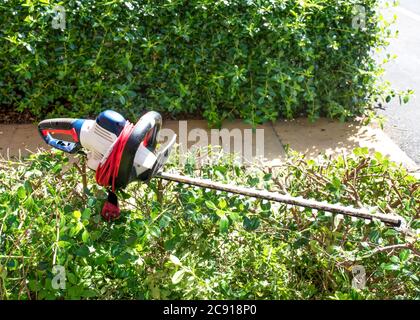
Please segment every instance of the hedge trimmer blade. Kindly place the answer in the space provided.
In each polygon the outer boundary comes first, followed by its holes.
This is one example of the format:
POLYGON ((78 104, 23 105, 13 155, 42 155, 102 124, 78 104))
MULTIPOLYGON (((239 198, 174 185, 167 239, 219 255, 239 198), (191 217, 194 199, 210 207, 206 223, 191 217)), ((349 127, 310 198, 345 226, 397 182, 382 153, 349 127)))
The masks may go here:
POLYGON ((272 192, 228 184, 224 184, 206 179, 193 178, 173 173, 162 172, 158 172, 155 177, 179 183, 183 183, 194 186, 222 191, 272 201, 324 211, 364 219, 381 221, 390 226, 402 229, 405 225, 405 220, 400 216, 380 213, 373 210, 369 210, 365 208, 357 208, 345 206, 338 204, 332 204, 313 200, 305 199, 301 197, 295 197, 272 192))

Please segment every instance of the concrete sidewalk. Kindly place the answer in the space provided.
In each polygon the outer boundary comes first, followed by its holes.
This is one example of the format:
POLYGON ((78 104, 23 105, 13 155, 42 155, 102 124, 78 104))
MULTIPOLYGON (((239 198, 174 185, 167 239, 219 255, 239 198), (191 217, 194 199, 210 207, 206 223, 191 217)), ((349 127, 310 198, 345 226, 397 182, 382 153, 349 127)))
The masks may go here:
MULTIPOLYGON (((232 133, 234 128, 243 141, 241 147, 245 148, 251 144, 254 157, 258 149, 263 152, 266 165, 276 166, 284 159, 286 147, 305 154, 310 158, 314 159, 324 154, 333 156, 351 153, 355 147, 367 147, 372 152, 378 151, 385 155, 389 156, 391 160, 402 164, 411 172, 420 172, 419 166, 411 159, 380 129, 374 125, 363 126, 359 120, 346 123, 325 119, 320 119, 314 123, 310 123, 305 117, 291 121, 281 120, 273 124, 269 123, 258 127, 260 136, 259 144, 256 140, 257 133, 241 121, 225 122, 222 127, 232 133), (264 142, 261 146, 261 135, 263 131, 264 142), (252 141, 247 138, 252 134, 252 141)), ((48 148, 39 136, 36 125, 0 125, 0 155, 7 158, 22 157, 38 150, 44 150, 48 148)), ((207 126, 207 122, 203 120, 190 120, 186 121, 164 121, 161 140, 166 140, 164 136, 168 137, 174 133, 178 135, 178 143, 186 143, 190 149, 198 140, 198 136, 206 134, 211 145, 211 131, 207 126)), ((233 152, 234 139, 231 138, 229 151, 233 152)), ((223 140, 217 140, 216 144, 223 145, 223 140)))
POLYGON ((277 122, 274 127, 283 144, 288 146, 292 149, 305 154, 310 158, 316 158, 325 154, 334 156, 351 153, 354 148, 359 147, 367 147, 372 153, 377 151, 389 157, 392 161, 403 164, 410 172, 415 172, 420 171, 420 167, 396 145, 384 131, 379 128, 377 124, 364 125, 359 121, 354 121, 343 123, 336 121, 323 118, 318 120, 314 123, 310 123, 306 118, 301 118, 295 120, 287 121, 285 120, 277 122))

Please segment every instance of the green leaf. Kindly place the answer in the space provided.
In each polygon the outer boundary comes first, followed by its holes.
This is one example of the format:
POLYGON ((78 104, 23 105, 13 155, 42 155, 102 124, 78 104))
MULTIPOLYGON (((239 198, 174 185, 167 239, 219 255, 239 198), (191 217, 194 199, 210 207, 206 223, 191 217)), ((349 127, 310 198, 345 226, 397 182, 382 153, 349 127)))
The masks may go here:
POLYGON ((89 220, 91 215, 91 210, 90 208, 86 208, 83 212, 81 216, 82 218, 82 220, 89 220))
POLYGON ((390 259, 390 261, 396 264, 399 264, 400 262, 400 260, 398 256, 392 256, 390 259))
POLYGON ((78 211, 74 211, 73 213, 73 217, 77 220, 80 220, 81 216, 81 212, 77 210, 78 211))
POLYGON ((229 223, 229 219, 224 215, 220 218, 219 225, 219 231, 222 233, 226 233, 228 231, 229 223))
POLYGON ((76 255, 83 257, 85 257, 89 256, 89 250, 87 246, 85 245, 82 246, 75 250, 76 255))
POLYGON ((69 272, 67 274, 66 272, 66 276, 70 283, 73 284, 77 284, 78 280, 76 276, 73 273, 69 272))
POLYGON ((213 210, 218 210, 217 206, 211 201, 207 200, 206 199, 205 203, 207 207, 213 210))
POLYGON ((128 58, 126 64, 128 70, 131 71, 133 68, 133 66, 130 60, 128 58))
POLYGON ((83 228, 84 227, 82 223, 78 222, 80 223, 78 223, 74 226, 70 228, 69 236, 70 235, 72 237, 77 235, 83 228))
POLYGON ((172 219, 171 218, 169 215, 163 215, 161 219, 159 221, 159 226, 160 228, 164 228, 168 227, 172 219))
POLYGON ((353 153, 357 156, 365 156, 369 154, 369 149, 366 147, 358 147, 353 150, 353 153))
POLYGON ((150 234, 155 237, 158 238, 161 236, 161 232, 160 228, 154 225, 150 227, 150 234))
POLYGON ((6 279, 7 275, 7 269, 1 265, 0 266, 0 278, 2 279, 6 279))
POLYGON ((383 156, 382 153, 376 151, 374 154, 375 159, 380 162, 383 160, 383 156))
POLYGON ((174 255, 170 255, 170 261, 174 264, 178 266, 181 266, 182 264, 179 259, 175 256, 174 255))
POLYGON ((60 248, 68 248, 72 246, 72 243, 68 241, 58 241, 58 243, 57 243, 60 248))
POLYGON ((173 275, 172 279, 172 283, 174 284, 178 284, 183 278, 185 273, 185 271, 186 270, 182 269, 178 271, 173 275))
POLYGON ((398 270, 400 269, 400 265, 389 263, 387 264, 383 264, 382 267, 383 270, 394 271, 398 270))
POLYGON ((244 218, 244 223, 243 223, 245 228, 250 231, 255 230, 259 227, 260 223, 260 219, 257 217, 252 217, 251 219, 247 217, 244 218))
POLYGON ((82 239, 84 243, 88 242, 90 237, 89 232, 87 230, 84 230, 83 234, 82 232, 82 239))
POLYGON ((234 211, 233 211, 229 213, 229 218, 234 222, 238 221, 240 220, 240 216, 238 212, 234 211))
POLYGON ((20 186, 17 191, 18 197, 23 200, 24 199, 26 198, 26 191, 24 187, 22 186, 20 186))
POLYGON ((266 174, 265 174, 263 178, 264 181, 271 181, 272 179, 272 174, 270 173, 266 174))
POLYGON ((31 279, 32 280, 29 280, 28 286, 31 291, 38 291, 42 289, 42 285, 41 285, 40 281, 35 280, 31 279))
POLYGON ((59 173, 62 169, 62 165, 60 163, 56 165, 52 168, 51 172, 53 172, 55 174, 59 173))
POLYGON ((405 261, 409 258, 410 254, 410 250, 409 249, 405 249, 401 251, 399 257, 401 261, 405 261))
POLYGON ((161 297, 160 289, 158 287, 154 286, 151 289, 152 298, 155 299, 160 299, 161 297))
POLYGON ((225 199, 223 198, 221 199, 220 199, 218 204, 219 208, 223 210, 224 209, 227 207, 227 203, 225 199))
POLYGON ((82 294, 81 295, 86 298, 90 298, 95 297, 99 294, 95 291, 90 289, 86 290, 83 290, 82 294))

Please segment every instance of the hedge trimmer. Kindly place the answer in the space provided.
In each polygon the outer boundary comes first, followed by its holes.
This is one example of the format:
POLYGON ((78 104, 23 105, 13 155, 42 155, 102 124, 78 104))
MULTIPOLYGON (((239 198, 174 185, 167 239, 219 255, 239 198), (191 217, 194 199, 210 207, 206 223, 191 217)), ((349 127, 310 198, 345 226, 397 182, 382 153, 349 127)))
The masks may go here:
POLYGON ((402 228, 405 224, 404 220, 401 216, 373 212, 365 208, 356 208, 316 201, 262 190, 219 183, 204 179, 194 178, 171 173, 163 172, 162 168, 168 159, 176 139, 175 135, 162 150, 156 151, 157 139, 162 123, 162 119, 159 113, 151 111, 142 116, 136 124, 132 124, 117 112, 108 110, 99 114, 96 120, 72 119, 53 119, 41 121, 38 127, 41 136, 48 145, 68 153, 78 153, 83 147, 87 157, 87 166, 91 169, 96 171, 96 181, 100 185, 108 188, 108 199, 103 208, 101 214, 108 221, 121 216, 115 191, 125 188, 130 182, 137 181, 147 182, 153 178, 159 178, 176 182, 248 196, 282 203, 325 211, 370 220, 376 219, 390 226, 402 228), (56 135, 64 135, 72 139, 71 141, 60 139, 56 135))

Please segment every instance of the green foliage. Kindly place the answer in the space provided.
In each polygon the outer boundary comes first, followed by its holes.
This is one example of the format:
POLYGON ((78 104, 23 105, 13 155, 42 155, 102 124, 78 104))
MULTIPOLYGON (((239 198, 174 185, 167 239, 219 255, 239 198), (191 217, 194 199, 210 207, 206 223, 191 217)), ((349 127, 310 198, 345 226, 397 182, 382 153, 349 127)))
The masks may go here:
POLYGON ((82 116, 95 115, 106 108, 115 109, 134 119, 143 111, 151 109, 175 114, 190 113, 202 115, 213 125, 224 119, 236 117, 253 124, 282 117, 292 117, 305 113, 312 119, 323 116, 345 119, 360 113, 378 99, 389 101, 395 94, 378 80, 382 70, 371 56, 373 50, 384 47, 390 33, 387 22, 376 11, 379 5, 379 0, 240 0, 218 1, 201 0, 185 1, 149 1, 67 0, 63 1, 35 0, 1 0, 0 8, 0 103, 21 110, 29 110, 37 116, 82 116), (53 9, 59 3, 66 10, 66 26, 63 31, 52 27, 53 9), (365 11, 364 27, 359 25, 357 8, 363 6, 365 11))
MULTIPOLYGON (((364 220, 341 219, 321 212, 171 183, 164 184, 152 179, 149 185, 135 183, 119 195, 123 216, 113 224, 101 220, 100 211, 106 194, 95 185, 92 171, 88 175, 87 193, 83 193, 78 169, 60 151, 30 156, 24 163, 0 162, 0 299, 75 299, 84 298, 107 299, 316 299, 392 299, 420 297, 418 276, 420 272, 418 236, 408 235, 376 222, 366 224, 364 220), (351 267, 362 264, 366 271, 366 289, 352 289, 351 267), (52 288, 53 265, 63 265, 66 272, 66 288, 58 290, 52 288)), ((392 211, 404 217, 409 227, 418 232, 420 228, 419 212, 420 186, 419 181, 378 153, 370 158, 364 149, 357 149, 352 157, 317 163, 297 155, 293 156, 281 167, 267 171, 254 167, 242 168, 225 158, 196 170, 192 162, 188 162, 182 172, 224 182, 249 185, 281 192, 286 188, 293 195, 352 205, 378 206, 384 212, 392 211)))

